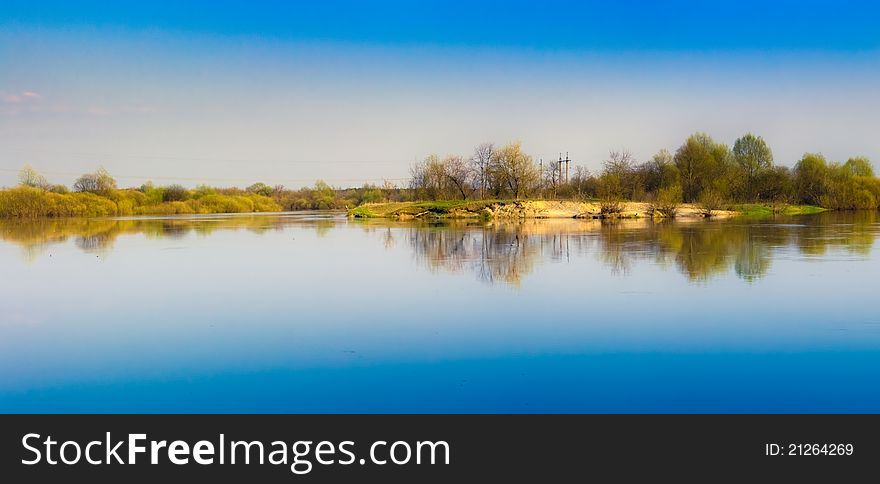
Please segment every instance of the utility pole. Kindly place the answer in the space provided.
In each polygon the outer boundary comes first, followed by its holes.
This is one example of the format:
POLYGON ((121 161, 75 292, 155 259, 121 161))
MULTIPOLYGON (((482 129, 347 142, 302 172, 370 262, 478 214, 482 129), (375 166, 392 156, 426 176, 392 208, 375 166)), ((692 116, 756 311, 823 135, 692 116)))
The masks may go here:
POLYGON ((564 159, 562 158, 562 154, 560 151, 558 161, 558 174, 556 178, 559 184, 568 183, 569 177, 569 166, 571 160, 567 151, 564 159), (563 171, 563 164, 565 165, 563 171))
POLYGON ((563 160, 560 151, 559 156, 557 163, 557 172, 556 177, 559 185, 560 184, 562 183, 562 168, 563 160))
POLYGON ((570 161, 569 154, 567 151, 565 161, 566 165, 565 172, 565 183, 567 184, 569 180, 569 169, 570 161))
POLYGON ((539 181, 540 179, 540 185, 543 191, 544 183, 544 178, 543 180, 544 175, 543 162, 543 157, 539 158, 539 170, 540 176, 539 181))

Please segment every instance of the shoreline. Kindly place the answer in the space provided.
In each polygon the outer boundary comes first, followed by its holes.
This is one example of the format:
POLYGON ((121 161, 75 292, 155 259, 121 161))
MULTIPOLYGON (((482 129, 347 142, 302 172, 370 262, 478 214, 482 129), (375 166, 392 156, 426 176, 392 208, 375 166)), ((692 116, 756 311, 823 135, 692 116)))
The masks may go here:
MULTIPOLYGON (((393 202, 364 204, 348 211, 348 216, 352 218, 382 218, 398 220, 429 219, 433 218, 444 219, 572 219, 631 219, 666 218, 653 209, 652 204, 645 202, 621 202, 618 213, 603 213, 601 203, 597 201, 509 200, 459 201, 393 202)), ((804 205, 789 205, 782 207, 774 207, 769 204, 743 204, 708 212, 695 204, 682 203, 678 206, 674 218, 692 219, 697 218, 728 218, 740 216, 761 216, 810 214, 826 211, 824 208, 804 205)))

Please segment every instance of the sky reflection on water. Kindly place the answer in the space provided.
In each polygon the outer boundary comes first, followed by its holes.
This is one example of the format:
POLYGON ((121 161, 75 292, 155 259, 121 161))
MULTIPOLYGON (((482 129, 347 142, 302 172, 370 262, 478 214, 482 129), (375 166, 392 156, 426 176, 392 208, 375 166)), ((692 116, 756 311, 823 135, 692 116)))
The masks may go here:
POLYGON ((874 304, 880 264, 875 240, 880 230, 877 212, 863 212, 756 221, 743 220, 686 222, 537 220, 514 223, 458 222, 445 224, 349 221, 336 213, 0 222, 0 412, 875 412, 880 411, 880 313, 874 304))

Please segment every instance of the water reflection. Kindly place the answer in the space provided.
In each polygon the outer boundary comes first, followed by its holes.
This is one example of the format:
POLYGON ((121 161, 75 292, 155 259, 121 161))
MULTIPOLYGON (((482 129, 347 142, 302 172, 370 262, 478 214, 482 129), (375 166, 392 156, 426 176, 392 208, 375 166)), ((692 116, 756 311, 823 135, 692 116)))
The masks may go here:
POLYGON ((867 256, 879 231, 877 211, 850 213, 825 213, 817 215, 770 220, 669 221, 631 220, 611 221, 589 220, 538 220, 504 223, 451 222, 439 224, 405 226, 406 238, 417 261, 434 271, 471 272, 481 280, 490 283, 500 282, 517 285, 543 261, 568 260, 574 254, 582 255, 594 252, 613 274, 628 274, 637 262, 646 260, 665 267, 674 267, 693 282, 703 282, 731 271, 744 281, 755 281, 768 274, 774 257, 789 248, 806 257, 826 255, 830 250, 840 249, 853 256, 867 256))
POLYGON ((309 214, 236 215, 232 216, 225 215, 148 218, 39 219, 33 220, 0 220, 0 240, 20 245, 23 258, 28 261, 34 260, 55 244, 60 244, 72 239, 77 247, 88 253, 105 253, 113 249, 114 244, 121 235, 139 235, 152 239, 181 239, 192 233, 202 236, 209 236, 218 231, 229 230, 247 230, 257 235, 270 230, 280 231, 294 220, 299 226, 312 227, 320 238, 333 228, 339 219, 339 213, 315 213, 309 214))
POLYGON ((81 251, 98 254, 112 251, 117 238, 126 235, 139 235, 149 238, 180 239, 192 233, 205 237, 224 230, 246 230, 256 234, 283 230, 292 224, 313 229, 318 237, 324 237, 334 229, 351 225, 377 235, 387 249, 403 244, 411 250, 416 263, 433 271, 468 273, 489 284, 501 283, 517 286, 544 262, 569 261, 573 255, 586 256, 593 254, 614 274, 628 275, 636 264, 647 261, 661 267, 674 268, 693 282, 704 282, 730 271, 744 281, 755 281, 765 276, 771 268, 774 258, 793 254, 806 258, 827 257, 831 251, 840 250, 842 257, 867 257, 878 234, 878 212, 836 213, 768 220, 669 221, 631 220, 612 221, 588 220, 531 220, 511 222, 452 221, 440 223, 393 222, 381 220, 349 222, 340 214, 325 213, 151 218, 0 220, 0 240, 20 246, 23 259, 34 261, 52 246, 72 240, 81 251))
POLYGON ((0 221, 0 412, 380 412, 651 412, 876 412, 880 407, 876 370, 880 365, 880 320, 872 301, 880 254, 874 242, 880 231, 878 213, 843 213, 760 221, 643 221, 526 220, 515 223, 460 221, 439 224, 346 219, 344 214, 298 213, 288 214, 76 220, 0 221))

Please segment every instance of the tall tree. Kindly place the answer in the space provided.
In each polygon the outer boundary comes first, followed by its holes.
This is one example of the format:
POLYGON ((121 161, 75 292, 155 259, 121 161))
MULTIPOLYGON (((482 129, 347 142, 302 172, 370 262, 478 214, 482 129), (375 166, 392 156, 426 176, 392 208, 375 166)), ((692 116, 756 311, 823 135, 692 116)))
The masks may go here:
POLYGON ((474 173, 475 183, 480 192, 480 198, 484 199, 488 185, 488 175, 494 149, 494 144, 489 142, 480 144, 476 147, 469 161, 471 168, 474 173))
POLYGON ((617 198, 625 198, 632 199, 635 189, 637 183, 635 169, 635 159, 630 151, 625 149, 610 151, 609 156, 603 163, 604 168, 602 175, 603 184, 607 195, 612 195, 617 198))
POLYGON ((771 150, 762 137, 748 133, 735 141, 733 148, 733 156, 738 168, 741 172, 743 177, 743 195, 746 200, 754 200, 757 195, 757 181, 762 172, 771 168, 773 161, 773 155, 771 150))
POLYGON ((829 181, 829 167, 824 155, 812 153, 806 153, 796 165, 794 169, 795 188, 799 201, 812 204, 819 204, 822 196, 826 193, 829 181))
POLYGON ((461 156, 457 155, 448 155, 443 161, 444 175, 448 181, 448 185, 455 190, 462 199, 467 199, 471 191, 470 181, 472 172, 467 164, 461 156))
POLYGON ((726 145, 715 142, 707 133, 694 133, 685 142, 676 152, 674 159, 675 164, 679 171, 684 200, 690 202, 697 200, 703 192, 708 190, 721 191, 726 174, 729 151, 726 145))
POLYGON ((667 149, 662 149, 653 156, 651 160, 647 162, 645 187, 648 192, 656 192, 662 188, 668 188, 679 185, 679 176, 678 169, 675 164, 673 156, 667 149))
POLYGON ((490 174, 510 190, 511 195, 517 199, 526 194, 535 186, 540 179, 539 169, 535 164, 531 156, 523 153, 521 143, 513 142, 499 149, 493 153, 490 174))

